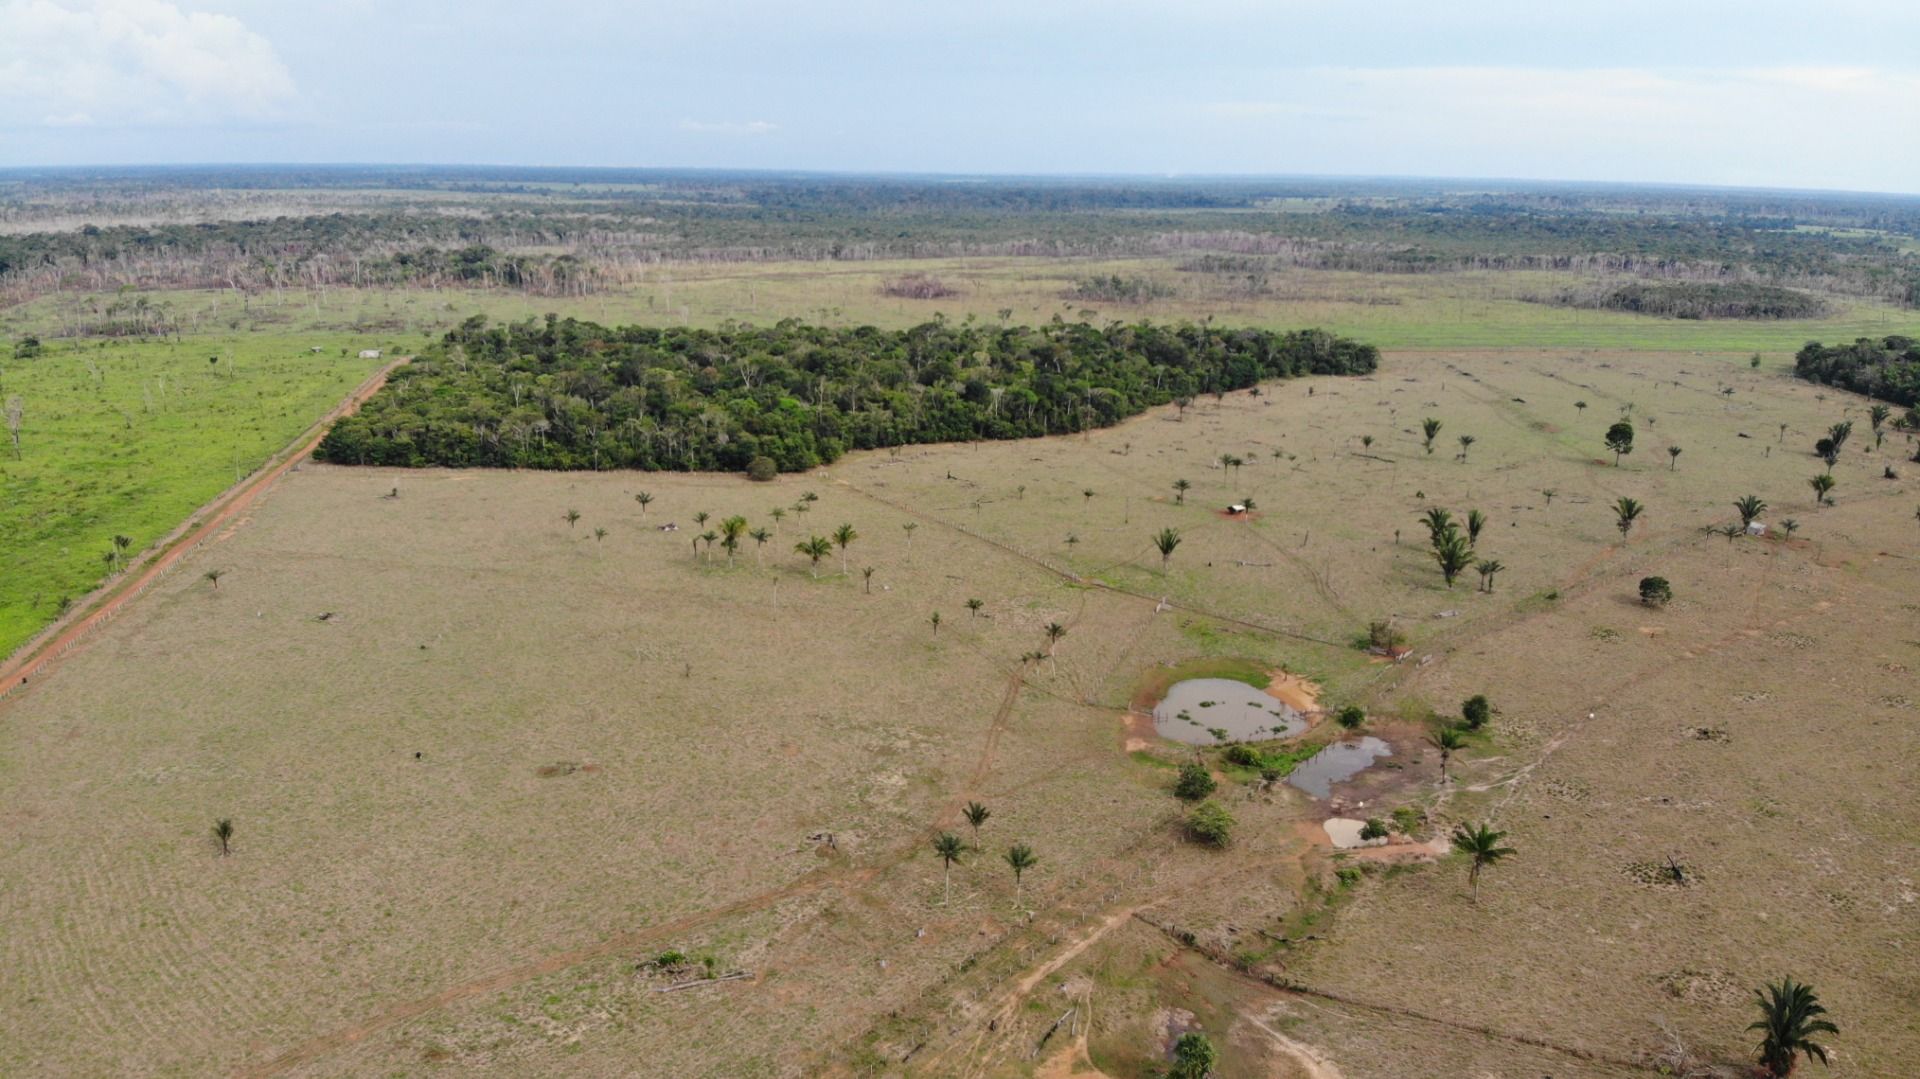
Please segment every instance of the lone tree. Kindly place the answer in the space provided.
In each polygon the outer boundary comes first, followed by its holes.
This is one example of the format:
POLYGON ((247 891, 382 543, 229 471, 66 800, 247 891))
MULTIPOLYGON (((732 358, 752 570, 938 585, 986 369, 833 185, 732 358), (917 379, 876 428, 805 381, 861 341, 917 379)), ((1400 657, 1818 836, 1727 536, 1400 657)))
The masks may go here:
POLYGON ((832 535, 833 542, 837 545, 841 552, 843 565, 843 577, 848 573, 847 556, 847 549, 858 537, 858 533, 851 524, 844 523, 835 529, 832 535))
POLYGON ((1443 726, 1435 733, 1432 739, 1434 746, 1439 749, 1441 760, 1441 775, 1444 782, 1448 777, 1448 768, 1452 754, 1466 746, 1465 734, 1455 726, 1443 726))
POLYGON ((965 604, 970 613, 971 617, 977 618, 984 604, 982 600, 977 598, 969 598, 965 604))
POLYGON ((573 509, 569 509, 563 514, 563 518, 571 529, 581 517, 580 512, 573 509))
POLYGON ((214 825, 212 831, 220 846, 220 852, 222 856, 230 855, 230 841, 234 833, 234 826, 230 818, 219 818, 214 825))
POLYGON ((1735 501, 1733 505, 1741 519, 1741 529, 1743 533, 1768 507, 1766 502, 1755 495, 1749 494, 1735 501))
POLYGON ((635 500, 640 507, 643 516, 645 516, 648 507, 655 497, 649 492, 643 491, 634 495, 635 500))
POLYGON ((1507 833, 1503 831, 1497 831, 1482 823, 1471 827, 1465 824, 1459 825, 1452 836, 1452 844, 1455 849, 1471 856, 1470 875, 1473 901, 1477 903, 1477 885, 1482 870, 1516 853, 1515 849, 1499 845, 1507 833))
POLYGON ((979 846, 979 829, 991 815, 990 810, 982 803, 975 801, 970 801, 964 809, 964 815, 972 829, 975 836, 975 846, 979 846))
POLYGON ((1780 1079, 1792 1074, 1799 1055, 1828 1064, 1827 1047, 1812 1040, 1815 1035, 1840 1033, 1837 1026, 1823 1017, 1826 1011, 1810 987, 1787 978, 1755 991, 1755 1003, 1762 1016, 1746 1029, 1761 1032, 1761 1040, 1756 1051, 1759 1065, 1767 1075, 1780 1079))
POLYGON ((929 617, 929 622, 931 626, 932 636, 937 637, 938 630, 942 622, 942 617, 938 611, 933 611, 929 617))
POLYGON ((951 866, 965 854, 965 846, 959 838, 949 833, 941 833, 933 842, 934 851, 943 859, 943 888, 944 894, 943 905, 950 904, 950 884, 951 866))
POLYGON ((818 573, 817 569, 819 561, 831 553, 832 547, 831 542, 824 537, 815 535, 796 544, 794 551, 810 558, 812 566, 812 576, 817 579, 818 573))
POLYGON ((911 557, 911 548, 913 536, 918 527, 917 522, 909 521, 902 524, 902 528, 906 536, 907 545, 906 550, 907 557, 911 557))
POLYGON ((752 529, 747 535, 756 542, 756 566, 762 565, 762 553, 764 546, 772 537, 773 533, 767 529, 763 527, 752 529))
POLYGON ((1190 761, 1181 765, 1173 789, 1175 796, 1183 801, 1198 802, 1208 797, 1215 791, 1217 784, 1211 773, 1204 764, 1196 761, 1190 761))
POLYGON ((1434 418, 1425 418, 1422 422, 1422 429, 1424 437, 1423 445, 1426 453, 1431 454, 1433 450, 1433 442, 1442 428, 1442 422, 1434 418))
POLYGON ((1476 437, 1471 435, 1462 435, 1457 438, 1461 449, 1459 456, 1460 461, 1466 461, 1470 447, 1477 441, 1476 437))
POLYGON ((1166 570, 1172 553, 1180 544, 1182 537, 1178 530, 1170 527, 1163 529, 1155 535, 1153 541, 1162 558, 1163 574, 1166 570))
POLYGON ((1359 729, 1365 723, 1366 713, 1359 705, 1349 704, 1340 709, 1335 715, 1336 722, 1345 730, 1352 731, 1359 729))
POLYGON ((1217 1052, 1207 1037, 1200 1032, 1189 1032, 1181 1036, 1175 1044, 1173 1062, 1167 1073, 1168 1079, 1208 1079, 1212 1074, 1218 1059, 1217 1052))
POLYGON ((1208 800, 1194 807, 1187 817, 1186 826, 1189 835, 1198 842, 1218 848, 1226 846, 1230 840, 1232 830, 1236 823, 1234 818, 1216 802, 1208 800))
POLYGON ((1624 542, 1627 538, 1634 523, 1644 511, 1644 506, 1636 500, 1628 497, 1621 497, 1614 505, 1616 516, 1616 526, 1621 533, 1624 542))
POLYGON ((214 590, 217 591, 219 587, 219 581, 226 574, 226 570, 216 568, 210 569, 203 574, 203 578, 209 582, 214 590))
POLYGON ((1816 505, 1831 505, 1833 501, 1830 494, 1836 483, 1835 479, 1831 473, 1822 473, 1811 478, 1808 483, 1816 495, 1816 505))
POLYGON ((1044 633, 1048 643, 1047 655, 1052 656, 1057 644, 1068 632, 1066 627, 1054 621, 1045 627, 1044 633))
POLYGON ((1485 695, 1477 694, 1462 703, 1462 715, 1467 729, 1478 731, 1491 719, 1491 704, 1485 695))
POLYGON ((1171 485, 1176 493, 1176 505, 1183 505, 1186 492, 1191 488, 1191 483, 1185 479, 1178 479, 1171 485))
POLYGON ((1023 873, 1037 864, 1038 857, 1030 847, 1024 844, 1014 844, 1003 857, 1013 871, 1016 881, 1016 903, 1020 900, 1023 873))
POLYGON ((1604 436, 1605 445, 1615 456, 1615 463, 1618 468, 1621 456, 1632 453, 1634 438, 1634 428, 1627 420, 1620 420, 1611 425, 1604 436))
POLYGON ((871 594, 871 580, 875 572, 875 568, 871 566, 863 567, 863 589, 866 594, 871 594))
POLYGON ((1670 583, 1662 576, 1649 576, 1641 579, 1638 588, 1641 603, 1651 607, 1663 606, 1671 601, 1673 595, 1670 583))

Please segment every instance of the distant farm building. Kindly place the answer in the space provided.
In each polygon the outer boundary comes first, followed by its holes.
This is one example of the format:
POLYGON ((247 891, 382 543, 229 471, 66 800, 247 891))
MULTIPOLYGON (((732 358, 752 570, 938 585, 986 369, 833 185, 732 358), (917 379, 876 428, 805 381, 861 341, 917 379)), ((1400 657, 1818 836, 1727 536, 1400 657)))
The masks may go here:
POLYGON ((1227 511, 1230 515, 1240 515, 1247 512, 1247 506, 1239 503, 1235 503, 1228 506, 1227 511))
POLYGON ((1768 527, 1764 522, 1756 521, 1751 521, 1746 527, 1746 534, 1755 537, 1764 537, 1767 533, 1768 527))

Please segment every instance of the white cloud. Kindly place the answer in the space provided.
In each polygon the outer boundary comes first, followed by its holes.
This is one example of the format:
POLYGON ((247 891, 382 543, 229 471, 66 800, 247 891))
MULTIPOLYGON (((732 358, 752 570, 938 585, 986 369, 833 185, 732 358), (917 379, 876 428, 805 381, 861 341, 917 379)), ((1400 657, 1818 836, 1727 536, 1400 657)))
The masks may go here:
POLYGON ((35 126, 133 126, 269 120, 280 116, 297 95, 294 81, 269 41, 232 16, 188 11, 166 0, 0 0, 0 128, 35 126))
POLYGON ((685 132, 713 134, 756 136, 769 134, 778 130, 777 125, 764 121, 734 122, 709 122, 683 118, 676 126, 678 130, 685 132))

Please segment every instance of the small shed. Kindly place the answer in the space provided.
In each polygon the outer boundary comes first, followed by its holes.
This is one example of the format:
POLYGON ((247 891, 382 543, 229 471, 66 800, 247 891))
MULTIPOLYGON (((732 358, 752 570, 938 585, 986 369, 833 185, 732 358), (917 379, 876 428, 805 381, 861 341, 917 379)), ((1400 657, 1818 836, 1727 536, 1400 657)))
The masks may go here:
POLYGON ((1758 521, 1750 521, 1746 527, 1746 535, 1756 537, 1764 537, 1767 533, 1768 527, 1764 522, 1758 521))
POLYGON ((382 357, 382 351, 377 349, 366 349, 360 351, 358 355, 360 359, 378 359, 382 357))
POLYGON ((1247 507, 1243 504, 1235 503, 1228 506, 1227 511, 1230 515, 1240 515, 1247 512, 1247 507))

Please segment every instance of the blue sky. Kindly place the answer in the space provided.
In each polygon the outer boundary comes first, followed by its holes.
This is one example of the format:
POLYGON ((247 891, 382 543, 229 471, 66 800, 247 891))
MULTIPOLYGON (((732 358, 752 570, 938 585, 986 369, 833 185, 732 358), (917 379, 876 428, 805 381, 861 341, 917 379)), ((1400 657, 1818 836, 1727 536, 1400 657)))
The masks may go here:
POLYGON ((593 0, 0 0, 0 165, 266 161, 484 163, 1046 173, 1318 173, 1650 181, 1920 192, 1920 78, 1909 53, 1920 38, 1920 4, 1856 0, 1806 2, 1399 2, 1044 0, 657 3, 593 0))

